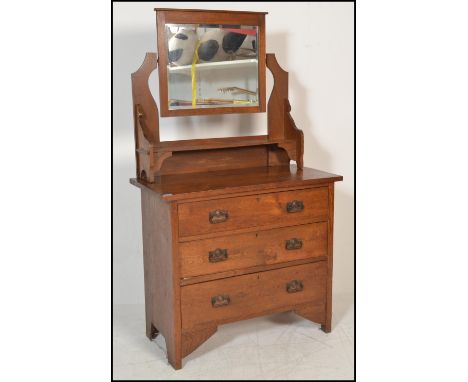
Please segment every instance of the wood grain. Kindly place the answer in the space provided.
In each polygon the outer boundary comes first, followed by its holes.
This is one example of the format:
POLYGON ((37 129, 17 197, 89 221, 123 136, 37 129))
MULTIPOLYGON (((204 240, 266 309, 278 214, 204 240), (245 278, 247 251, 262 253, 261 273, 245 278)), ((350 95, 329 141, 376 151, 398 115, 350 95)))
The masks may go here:
POLYGON ((287 151, 296 147, 297 141, 271 140, 265 135, 256 136, 201 139, 162 142, 154 146, 152 156, 158 159, 157 170, 157 175, 166 175, 207 172, 252 167, 289 165, 290 160, 287 151))
POLYGON ((275 55, 270 53, 266 55, 266 65, 271 72, 274 78, 274 85, 268 103, 268 133, 270 139, 280 139, 285 141, 280 146, 288 152, 289 158, 296 161, 298 168, 303 168, 304 137, 302 131, 298 129, 291 115, 291 106, 288 97, 288 72, 281 68, 276 59, 275 55))
POLYGON ((224 138, 197 139, 170 141, 161 142, 155 146, 155 149, 159 151, 182 151, 205 150, 225 148, 242 147, 254 146, 278 143, 283 140, 270 140, 267 135, 257 135, 255 136, 223 137, 224 138))
POLYGON ((323 307, 318 308, 317 305, 307 303, 305 304, 296 306, 293 311, 298 315, 315 323, 324 323, 326 320, 326 309, 323 309, 323 307))
POLYGON ((143 190, 141 196, 144 261, 145 287, 146 333, 149 338, 153 338, 152 325, 165 337, 169 362, 176 368, 181 368, 181 345, 180 334, 177 329, 180 325, 180 314, 177 308, 180 298, 180 290, 178 286, 179 273, 178 264, 174 262, 173 251, 177 241, 173 239, 174 235, 172 222, 174 213, 171 204, 163 201, 160 196, 147 190, 143 190))
POLYGON ((292 224, 306 223, 315 218, 324 220, 328 219, 328 187, 319 187, 308 190, 289 191, 233 198, 228 198, 180 204, 178 208, 179 218, 179 233, 180 237, 232 230, 248 227, 254 227, 271 224, 280 221, 292 224), (229 216, 226 222, 215 224, 209 222, 209 213, 218 210, 228 211, 229 216), (292 213, 287 213, 287 204, 295 200, 303 201, 305 207, 303 211, 292 213))
POLYGON ((200 328, 197 330, 186 330, 182 331, 182 357, 184 357, 192 352, 197 348, 217 331, 217 326, 207 325, 206 327, 200 328))
MULTIPOLYGON (((246 14, 244 13, 251 14, 257 14, 255 13, 262 14, 268 14, 268 12, 258 12, 248 11, 232 10, 228 11, 224 10, 220 10, 192 9, 181 9, 177 8, 177 11, 182 12, 182 11, 187 12, 187 11, 194 12, 199 12, 206 13, 204 12, 213 13, 225 13, 227 12, 231 14, 246 14)), ((158 12, 159 11, 173 11, 176 9, 170 8, 161 8, 157 7, 159 8, 154 8, 154 11, 158 12)))
POLYGON ((145 178, 153 183, 154 180, 154 174, 151 154, 153 150, 153 146, 159 142, 159 126, 158 109, 150 91, 148 84, 148 79, 151 74, 157 67, 157 55, 154 53, 147 53, 141 67, 131 75, 133 105, 134 127, 136 170, 136 178, 145 178))
POLYGON ((216 198, 227 194, 269 192, 268 189, 278 189, 305 188, 311 186, 326 185, 331 182, 343 180, 341 176, 310 168, 299 169, 294 165, 289 166, 259 167, 208 172, 191 174, 169 175, 158 177, 157 181, 151 184, 141 180, 131 179, 130 182, 136 186, 146 188, 162 195, 164 200, 180 200, 200 198, 216 198))
POLYGON ((276 311, 289 310, 292 306, 306 303, 319 306, 325 311, 327 262, 322 262, 313 263, 242 276, 181 287, 181 294, 182 328, 187 329, 195 328, 199 325, 226 323, 257 315, 261 315, 266 311, 271 312, 276 311), (230 299, 229 305, 217 308, 213 308, 211 300, 214 295, 229 295, 230 299), (304 288, 301 292, 291 293, 286 292, 286 284, 296 279, 302 281, 304 288))
POLYGON ((224 170, 248 168, 266 166, 267 162, 267 148, 264 146, 254 146, 252 147, 246 147, 242 150, 235 148, 231 148, 211 150, 188 151, 174 152, 170 158, 166 159, 161 168, 160 174, 163 175, 175 173, 186 174, 214 171, 220 171, 224 170))
POLYGON ((327 232, 328 226, 327 222, 316 223, 237 235, 226 236, 197 241, 181 243, 179 247, 179 253, 181 269, 180 276, 184 278, 221 272, 238 269, 242 269, 260 265, 264 265, 289 262, 294 260, 305 259, 327 255, 327 232), (223 249, 227 251, 227 259, 223 261, 211 262, 209 258, 209 253, 217 249, 223 249), (285 241, 293 238, 301 240, 301 248, 286 250, 285 241))
POLYGON ((334 215, 334 183, 330 183, 328 187, 329 193, 329 202, 328 233, 328 242, 327 247, 328 251, 327 268, 327 293, 326 314, 326 318, 325 322, 322 326, 322 330, 328 333, 332 331, 332 291, 333 269, 333 237, 334 215))
POLYGON ((181 279, 180 284, 182 286, 196 284, 202 282, 204 282, 233 277, 241 275, 267 271, 282 268, 286 266, 292 266, 306 264, 313 262, 322 261, 326 261, 328 257, 324 256, 318 256, 305 259, 293 260, 289 261, 285 264, 286 263, 278 263, 254 266, 247 268, 235 269, 212 274, 207 274, 196 276, 181 279))

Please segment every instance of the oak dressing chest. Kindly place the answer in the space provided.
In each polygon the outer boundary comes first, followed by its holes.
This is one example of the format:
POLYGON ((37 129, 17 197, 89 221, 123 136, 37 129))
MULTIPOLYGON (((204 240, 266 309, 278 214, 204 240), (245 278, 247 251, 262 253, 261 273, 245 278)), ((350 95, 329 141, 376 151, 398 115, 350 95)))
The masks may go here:
POLYGON ((279 66, 274 55, 265 53, 265 13, 246 12, 157 9, 158 53, 147 53, 143 64, 132 76, 135 129, 136 177, 131 183, 140 188, 143 232, 146 334, 151 341, 160 333, 165 337, 168 360, 175 369, 182 368, 182 359, 214 334, 221 324, 273 313, 292 310, 299 315, 320 324, 325 333, 331 331, 332 293, 334 182, 342 180, 341 176, 303 167, 304 136, 293 121, 288 96, 288 73, 279 66), (159 67, 161 117, 235 113, 268 112, 268 135, 161 142, 159 136, 159 112, 148 86, 149 75, 159 67), (273 90, 266 104, 265 73, 268 67, 274 78, 273 90))

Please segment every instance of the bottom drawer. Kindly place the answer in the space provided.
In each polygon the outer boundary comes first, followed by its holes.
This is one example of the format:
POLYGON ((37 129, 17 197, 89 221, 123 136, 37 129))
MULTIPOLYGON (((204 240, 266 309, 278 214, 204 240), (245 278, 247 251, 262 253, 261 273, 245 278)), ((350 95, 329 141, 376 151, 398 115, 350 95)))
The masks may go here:
POLYGON ((200 324, 229 322, 272 312, 291 309, 295 305, 310 303, 316 306, 320 305, 325 309, 327 261, 319 261, 319 262, 256 273, 181 287, 182 328, 188 329, 200 324))

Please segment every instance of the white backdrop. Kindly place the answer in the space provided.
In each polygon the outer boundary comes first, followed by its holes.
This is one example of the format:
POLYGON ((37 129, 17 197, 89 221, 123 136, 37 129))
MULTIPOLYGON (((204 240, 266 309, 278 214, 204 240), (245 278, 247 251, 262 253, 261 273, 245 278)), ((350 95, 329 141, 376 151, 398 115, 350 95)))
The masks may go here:
MULTIPOLYGON (((155 7, 166 7, 266 11, 266 47, 268 53, 275 53, 279 63, 289 74, 289 94, 293 117, 298 127, 303 130, 305 145, 304 162, 306 166, 343 175, 345 180, 336 184, 335 192, 334 293, 353 292, 354 280, 354 45, 353 3, 183 3, 157 2, 151 3, 113 3, 113 205, 113 303, 144 303, 140 191, 129 184, 129 178, 135 177, 135 165, 130 74, 140 66, 146 52, 156 52, 155 7)), ((165 118, 160 119, 161 139, 167 140, 261 134, 266 132, 266 113, 246 115, 230 115, 205 117, 165 118)), ((159 105, 156 70, 150 80, 156 101, 159 105)), ((271 76, 267 70, 267 98, 271 87, 271 76)))

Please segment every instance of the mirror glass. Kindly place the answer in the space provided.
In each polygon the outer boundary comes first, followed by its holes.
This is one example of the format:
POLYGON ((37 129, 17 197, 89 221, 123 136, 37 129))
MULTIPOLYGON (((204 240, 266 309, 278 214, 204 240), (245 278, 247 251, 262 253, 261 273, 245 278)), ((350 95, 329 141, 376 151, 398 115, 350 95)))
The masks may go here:
POLYGON ((201 24, 166 24, 165 28, 168 63, 167 68, 168 82, 168 110, 207 108, 258 106, 258 26, 239 25, 201 24))

